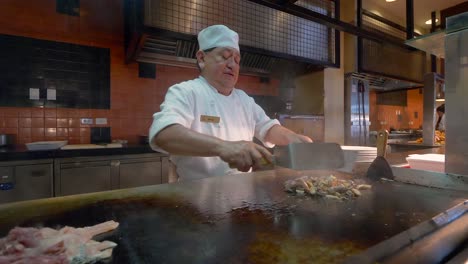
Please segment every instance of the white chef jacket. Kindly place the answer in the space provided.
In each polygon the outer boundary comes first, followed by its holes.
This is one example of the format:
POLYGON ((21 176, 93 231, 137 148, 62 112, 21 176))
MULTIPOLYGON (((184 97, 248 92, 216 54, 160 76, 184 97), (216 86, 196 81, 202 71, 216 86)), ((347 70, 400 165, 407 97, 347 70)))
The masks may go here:
MULTIPOLYGON (((441 118, 441 121, 440 121, 438 130, 443 131, 445 131, 446 128, 445 113, 444 113, 441 118)), ((434 122, 433 120, 434 124, 433 127, 436 127, 439 116, 436 110, 434 112, 434 122)))
MULTIPOLYGON (((179 124, 198 132, 229 141, 237 141, 241 140, 252 141, 254 136, 267 146, 272 147, 273 145, 264 141, 265 135, 272 126, 280 124, 278 120, 269 118, 261 107, 256 104, 244 91, 234 88, 230 95, 226 96, 221 94, 201 76, 196 79, 176 84, 170 87, 161 106, 161 111, 153 115, 153 122, 149 132, 149 139, 154 150, 165 152, 153 143, 153 138, 164 128, 173 124, 179 124), (219 122, 206 122, 201 120, 201 116, 220 117, 219 122)), ((171 155, 171 161, 176 165, 179 180, 190 180, 235 173, 239 173, 238 170, 229 168, 229 165, 218 157, 200 157, 171 155)))

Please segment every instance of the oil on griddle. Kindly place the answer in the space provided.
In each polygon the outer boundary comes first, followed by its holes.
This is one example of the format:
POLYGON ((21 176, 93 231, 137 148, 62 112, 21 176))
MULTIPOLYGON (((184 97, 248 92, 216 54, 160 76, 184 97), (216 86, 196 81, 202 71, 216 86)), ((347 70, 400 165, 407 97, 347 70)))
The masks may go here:
POLYGON ((301 263, 305 262, 322 263, 336 263, 433 216, 453 202, 444 192, 409 185, 377 183, 372 187, 371 193, 355 200, 339 201, 306 197, 293 197, 284 192, 281 183, 272 183, 270 192, 264 194, 267 198, 264 203, 253 202, 249 199, 223 213, 213 213, 183 199, 158 196, 147 198, 120 199, 96 202, 63 214, 36 218, 22 224, 22 226, 45 226, 56 227, 67 225, 79 227, 113 219, 120 223, 119 229, 96 239, 112 240, 118 244, 109 263, 301 263))

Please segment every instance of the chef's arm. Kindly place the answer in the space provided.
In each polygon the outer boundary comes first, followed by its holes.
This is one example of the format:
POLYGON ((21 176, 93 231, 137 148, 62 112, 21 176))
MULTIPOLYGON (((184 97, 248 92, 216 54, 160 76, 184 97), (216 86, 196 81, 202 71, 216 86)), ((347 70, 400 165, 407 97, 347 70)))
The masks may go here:
POLYGON ((272 162, 272 157, 269 151, 263 147, 250 141, 227 141, 211 136, 199 133, 183 126, 179 124, 175 124, 167 127, 160 131, 153 139, 155 144, 164 150, 174 155, 195 156, 207 157, 218 156, 232 167, 243 171, 247 171, 253 166, 260 165, 263 157, 272 162))
POLYGON ((280 125, 273 125, 268 131, 265 137, 265 141, 277 145, 286 145, 290 143, 311 142, 312 142, 312 139, 306 136, 298 134, 280 125))
POLYGON ((205 156, 203 157, 217 156, 216 149, 222 142, 222 140, 218 138, 196 132, 178 124, 174 124, 167 127, 160 131, 153 139, 155 144, 171 154, 185 156, 205 156))

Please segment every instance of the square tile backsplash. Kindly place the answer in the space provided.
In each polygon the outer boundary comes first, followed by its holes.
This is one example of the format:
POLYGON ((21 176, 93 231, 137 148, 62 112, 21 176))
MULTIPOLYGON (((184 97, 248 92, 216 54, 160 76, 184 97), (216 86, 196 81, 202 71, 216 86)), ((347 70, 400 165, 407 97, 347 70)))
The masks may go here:
MULTIPOLYGON (((139 135, 147 135, 152 121, 152 114, 158 111, 168 89, 171 85, 197 77, 199 73, 197 69, 193 69, 158 65, 155 79, 139 78, 138 73, 138 63, 134 62, 130 63, 125 62, 123 15, 123 1, 104 0, 86 2, 88 12, 86 16, 75 19, 56 13, 55 1, 41 1, 25 0, 2 6, 0 10, 0 34, 6 34, 96 47, 110 49, 110 109, 83 109, 61 108, 19 107, 0 107, 0 133, 9 133, 18 135, 16 143, 22 144, 35 141, 52 140, 68 140, 69 144, 91 143, 90 127, 110 127, 112 132, 112 139, 124 139, 131 143, 139 143, 139 135), (93 125, 85 125, 80 123, 80 118, 93 118, 93 125), (95 125, 95 118, 107 118, 107 125, 95 125), (103 4, 108 10, 103 13, 100 9, 103 4), (21 19, 18 19, 18 10, 20 10, 21 19), (39 24, 36 18, 41 18, 39 24), (20 21, 12 24, 11 21, 20 21), (98 20, 100 25, 95 26, 98 20)), ((259 77, 251 76, 239 76, 237 87, 252 95, 279 95, 279 80, 272 78, 269 84, 261 83, 259 77)))
MULTIPOLYGON (((152 121, 152 115, 157 112, 167 90, 170 85, 189 79, 194 78, 199 74, 196 70, 166 66, 162 66, 157 68, 162 72, 157 79, 137 85, 139 80, 135 68, 135 83, 124 78, 112 86, 111 110, 97 109, 42 108, 38 107, 23 108, 17 107, 0 107, 0 133, 17 134, 16 143, 21 144, 38 141, 68 140, 69 144, 91 144, 91 127, 111 127, 111 139, 124 139, 131 143, 139 143, 139 135, 147 135, 152 121), (93 125, 81 124, 80 118, 93 118, 93 125), (107 125, 95 125, 96 118, 107 118, 107 125)), ((267 87, 259 81, 259 77, 245 76, 240 76, 237 87, 242 87, 244 91, 252 95, 278 95, 279 87, 279 80, 272 80, 267 87)))

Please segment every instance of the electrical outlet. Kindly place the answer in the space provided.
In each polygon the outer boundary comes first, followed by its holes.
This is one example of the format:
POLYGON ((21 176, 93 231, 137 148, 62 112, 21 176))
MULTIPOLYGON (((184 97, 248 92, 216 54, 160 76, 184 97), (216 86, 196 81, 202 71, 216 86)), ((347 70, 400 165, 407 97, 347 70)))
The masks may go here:
POLYGON ((93 123, 93 119, 91 118, 81 118, 81 124, 83 124, 92 125, 93 123))
POLYGON ((95 120, 95 124, 98 125, 106 125, 107 123, 107 118, 96 118, 95 120))
POLYGON ((29 88, 29 99, 32 100, 39 100, 40 98, 40 92, 39 88, 29 88))

